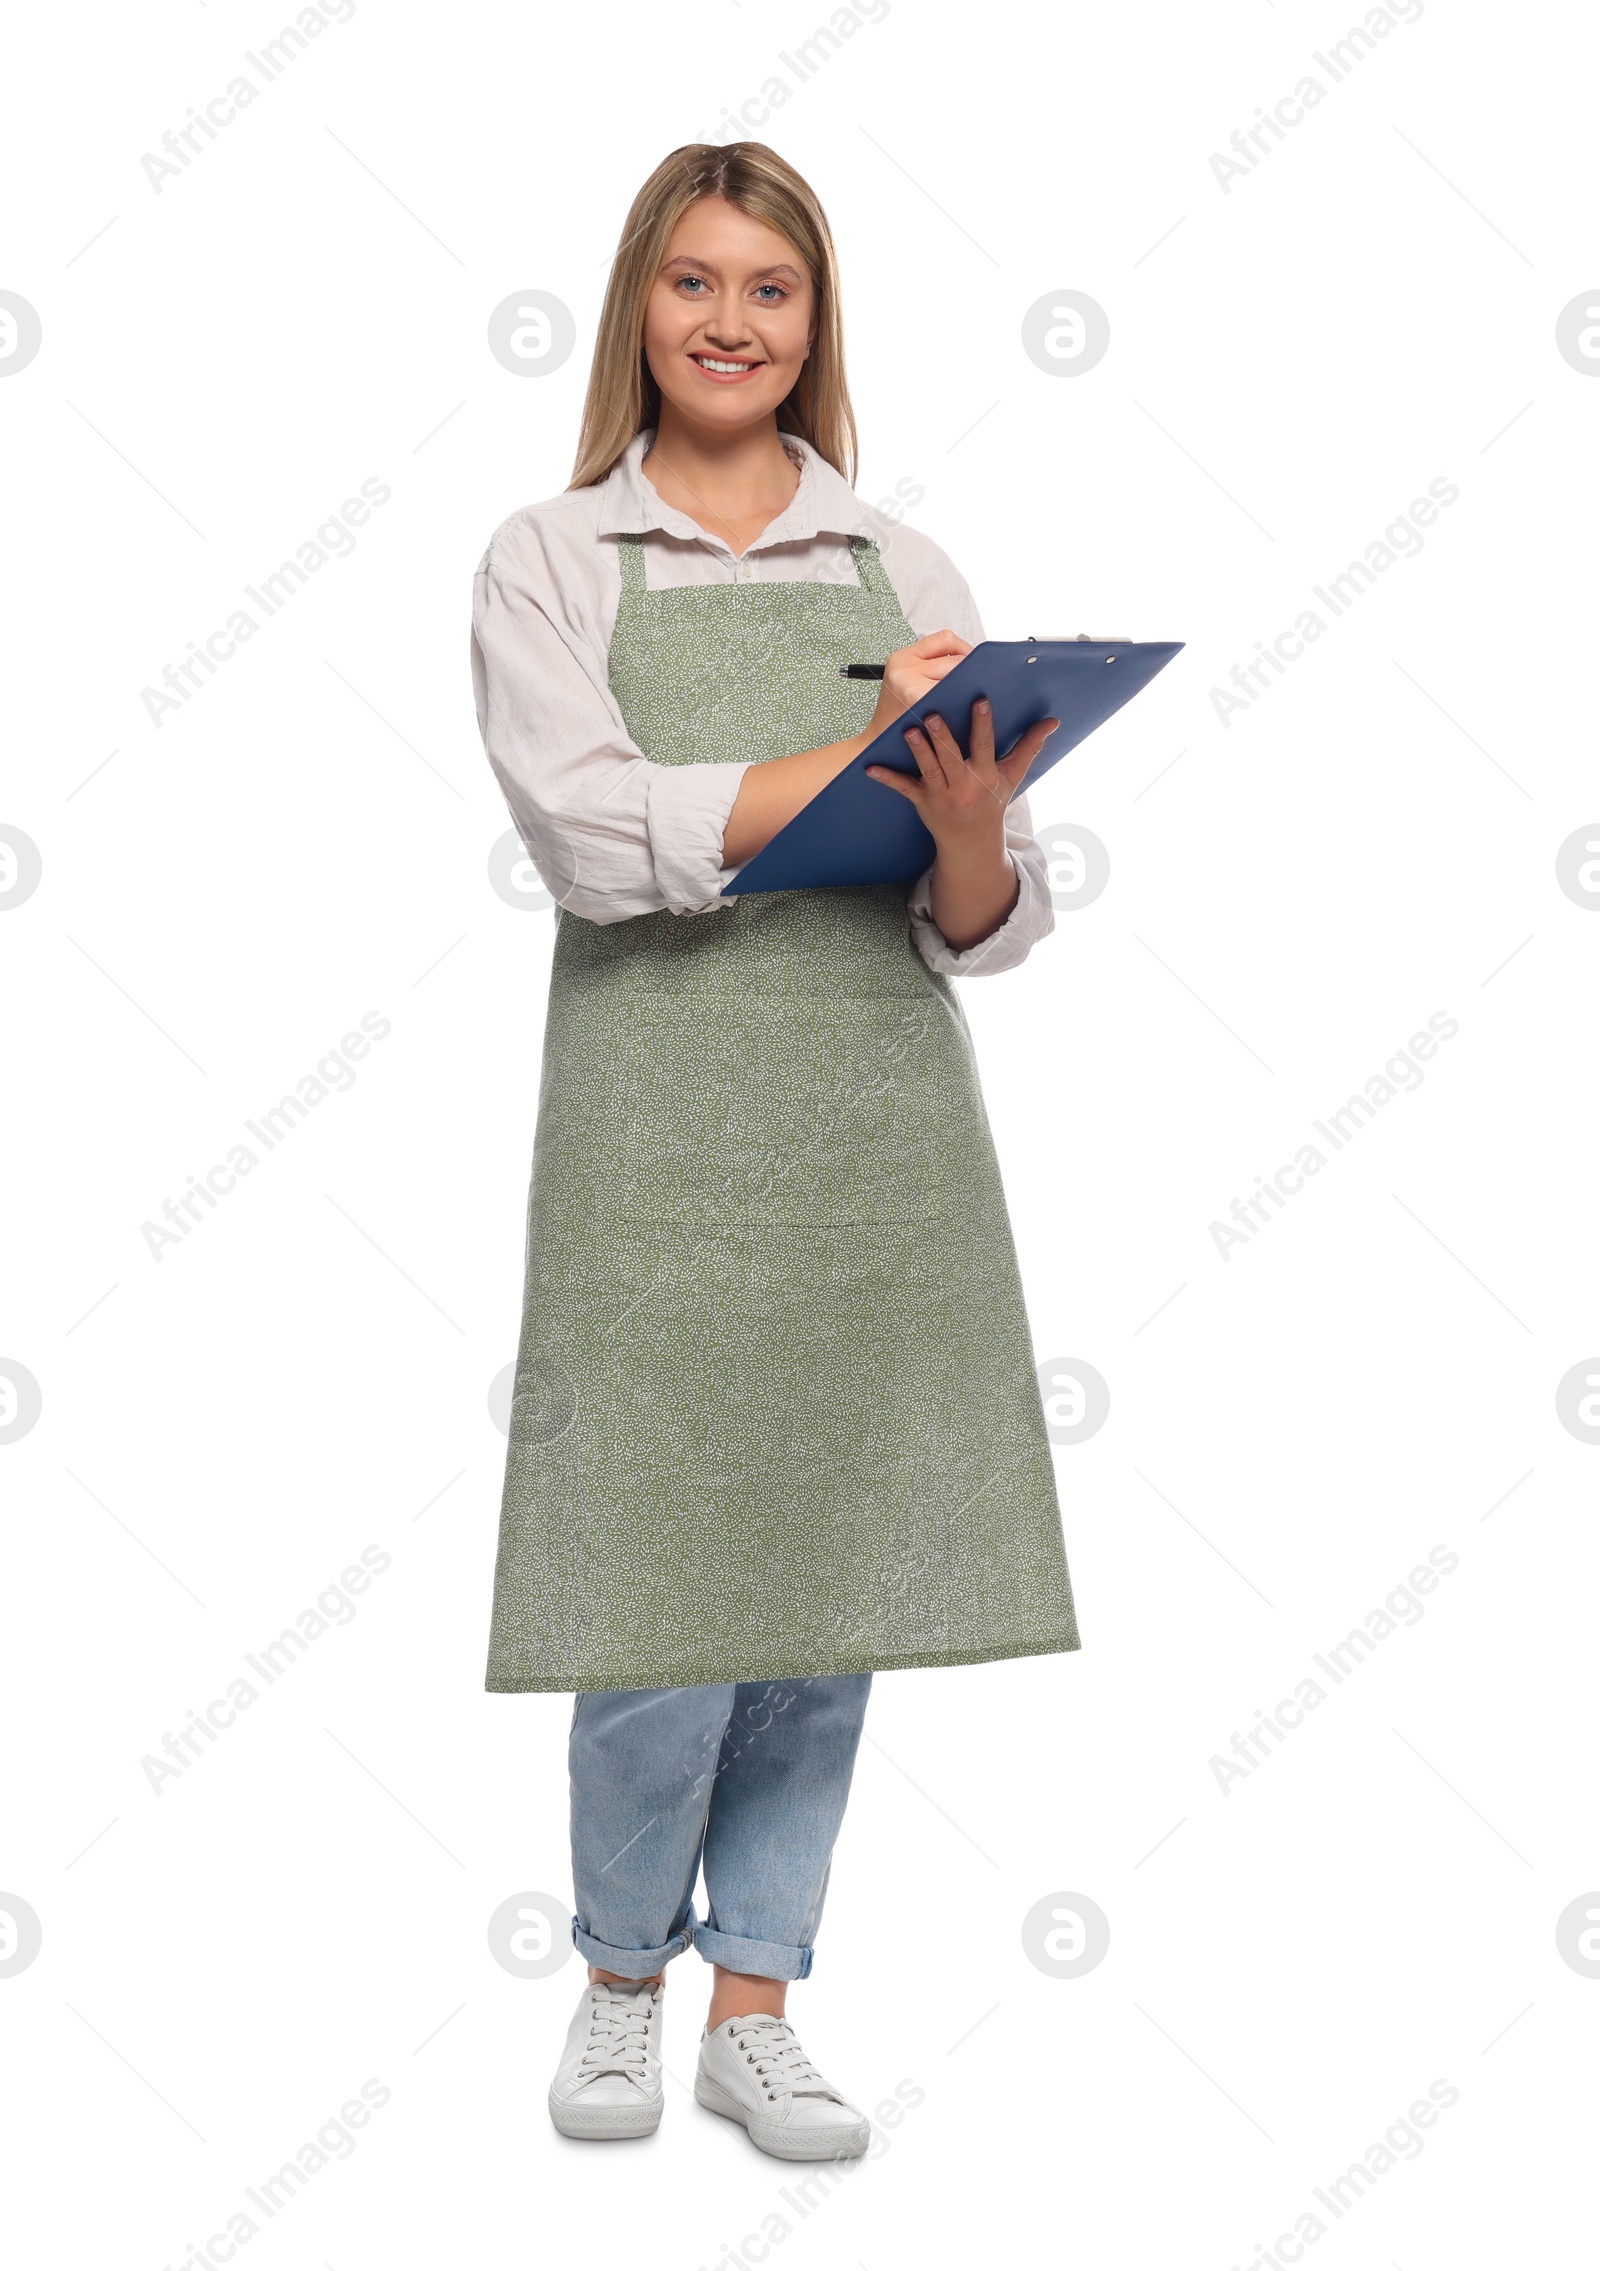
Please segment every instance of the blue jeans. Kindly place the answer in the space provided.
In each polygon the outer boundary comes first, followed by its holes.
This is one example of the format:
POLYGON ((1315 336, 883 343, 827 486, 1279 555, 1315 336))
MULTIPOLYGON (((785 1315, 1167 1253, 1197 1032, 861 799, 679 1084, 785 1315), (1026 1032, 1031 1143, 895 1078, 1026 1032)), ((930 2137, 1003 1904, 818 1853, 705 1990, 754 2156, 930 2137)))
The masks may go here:
POLYGON ((807 1977, 871 1683, 871 1674, 780 1681, 577 1694, 569 1742, 575 1946, 596 1967, 628 1977, 649 1977, 692 1944, 706 1960, 735 1971, 787 1980, 807 1977), (698 1922, 692 1894, 703 1862, 708 1919, 698 1922))

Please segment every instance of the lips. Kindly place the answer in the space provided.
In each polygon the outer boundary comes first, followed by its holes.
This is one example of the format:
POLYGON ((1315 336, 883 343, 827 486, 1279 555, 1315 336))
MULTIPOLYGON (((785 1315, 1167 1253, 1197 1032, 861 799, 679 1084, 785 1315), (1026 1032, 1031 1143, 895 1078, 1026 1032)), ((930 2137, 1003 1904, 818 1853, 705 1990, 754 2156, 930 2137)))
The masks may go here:
POLYGON ((689 359, 712 383, 734 385, 745 382, 765 367, 763 362, 731 357, 714 357, 698 352, 691 352, 689 359))

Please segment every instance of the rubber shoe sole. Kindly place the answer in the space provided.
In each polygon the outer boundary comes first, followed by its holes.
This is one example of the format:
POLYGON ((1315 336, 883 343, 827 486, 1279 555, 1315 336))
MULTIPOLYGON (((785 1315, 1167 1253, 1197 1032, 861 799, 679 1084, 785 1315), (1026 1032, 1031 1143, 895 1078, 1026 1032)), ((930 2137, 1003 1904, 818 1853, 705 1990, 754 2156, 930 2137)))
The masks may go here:
POLYGON ((858 2157, 865 2152, 870 2141, 870 2125, 864 2120, 809 2127, 797 2133, 784 2124, 765 2122, 753 2117, 715 2081, 698 2072, 693 2092, 698 2104, 745 2127, 754 2144, 770 2155, 792 2161, 816 2161, 858 2157))
POLYGON ((547 2100, 551 2120, 558 2131, 569 2138, 590 2141, 628 2139, 654 2134, 662 2118, 663 2100, 637 2105, 589 2105, 558 2099, 552 2091, 547 2100))

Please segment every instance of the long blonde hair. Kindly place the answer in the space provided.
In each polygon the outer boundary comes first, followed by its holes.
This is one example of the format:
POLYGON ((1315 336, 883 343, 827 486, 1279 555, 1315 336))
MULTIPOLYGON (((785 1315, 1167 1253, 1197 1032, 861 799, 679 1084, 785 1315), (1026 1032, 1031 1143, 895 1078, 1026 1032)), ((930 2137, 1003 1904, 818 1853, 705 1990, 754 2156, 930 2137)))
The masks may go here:
POLYGON ((660 393, 646 361, 643 344, 645 307, 676 225, 690 204, 717 196, 783 235, 796 247, 810 275, 815 297, 816 338, 795 385, 777 412, 778 427, 802 437, 853 486, 857 454, 856 426, 846 383, 837 261, 826 216, 810 185, 770 147, 746 140, 725 145, 690 144, 671 152, 644 183, 631 205, 608 281, 586 394, 571 489, 604 481, 640 430, 659 421, 660 393))

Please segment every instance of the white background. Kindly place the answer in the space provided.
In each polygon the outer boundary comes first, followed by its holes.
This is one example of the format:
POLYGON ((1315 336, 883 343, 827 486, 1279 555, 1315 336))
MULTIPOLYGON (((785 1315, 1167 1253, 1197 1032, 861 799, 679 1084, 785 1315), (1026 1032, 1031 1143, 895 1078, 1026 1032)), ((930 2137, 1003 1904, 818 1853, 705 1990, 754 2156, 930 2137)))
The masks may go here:
POLYGON ((1111 882, 1010 975, 965 984, 1041 1359, 1092 1363, 1110 1386, 1106 1425, 1057 1456, 1081 1653, 878 1679, 812 1976, 790 2004, 817 2061, 869 2110, 907 2078, 922 2101, 810 2216, 783 2205, 791 2173, 688 2099, 707 1975, 691 1955, 669 1977, 667 2118, 654 2141, 604 2154, 557 2138, 543 2096, 582 1968, 521 1981, 490 1957, 489 1914, 524 1889, 567 1903, 565 1698, 481 1692, 503 1451, 487 1393, 513 1355, 551 917, 496 897, 486 863, 509 822, 478 742, 467 669, 471 572, 503 516, 566 485, 606 265, 635 186, 671 146, 708 135, 827 17, 779 1, 587 11, 359 4, 156 193, 139 162, 290 19, 244 0, 29 13, 11 35, 2 285, 39 310, 42 350, 0 389, 7 455, 8 763, 0 819, 39 846, 42 883, 1 925, 11 1100, 0 1353, 40 1382, 39 1422, 4 1449, 5 1890, 42 1919, 38 1960, 0 1983, 9 2215, 25 2261, 176 2267, 371 2076, 390 2101, 240 2254, 260 2268, 627 2260, 708 2271, 748 2232, 788 2267, 1003 2262, 1247 2266, 1439 2079, 1459 2095, 1306 2253, 1403 2271, 1583 2256, 1600 1987, 1560 1957, 1556 1916, 1600 1881, 1594 1794, 1597 1453, 1557 1419, 1556 1382, 1595 1355, 1595 912, 1557 887, 1557 848, 1595 820, 1593 378, 1556 352, 1558 312, 1594 287, 1594 27, 1576 6, 1525 13, 1431 0, 1336 83, 1311 60, 1363 13, 1314 0, 1064 11, 895 2, 759 123, 821 193, 840 243, 864 496, 922 488, 913 515, 969 576, 991 635, 1103 631, 1188 642, 1157 684, 1035 792, 1035 825, 1070 819, 1107 846, 1111 882), (141 693, 373 475, 393 492, 359 538, 157 729, 141 693), (157 1262, 140 1230, 371 1010, 393 1030, 291 1137, 157 1262), (357 1606, 158 1796, 140 1765, 370 1545, 392 1558, 357 1606), (1318 1176, 1224 1261, 1209 1230, 1441 1010, 1460 1031, 1318 1176), (1221 723, 1210 695, 1441 476, 1460 497, 1247 711, 1221 723), (1211 1762, 1441 1545, 1460 1565, 1268 1758, 1223 1790, 1211 1762), (579 347, 552 376, 512 375, 486 349, 490 309, 532 287, 572 308, 579 347), (1021 1918, 1048 1894, 1084 1894, 1110 1919, 1108 1956, 1075 1981, 1029 1963, 1021 1918), (1101 303, 1112 344, 1094 371, 1040 370, 1021 349, 1024 312, 1063 288, 1101 303), (1328 94, 1225 191, 1208 161, 1313 69, 1328 94))

